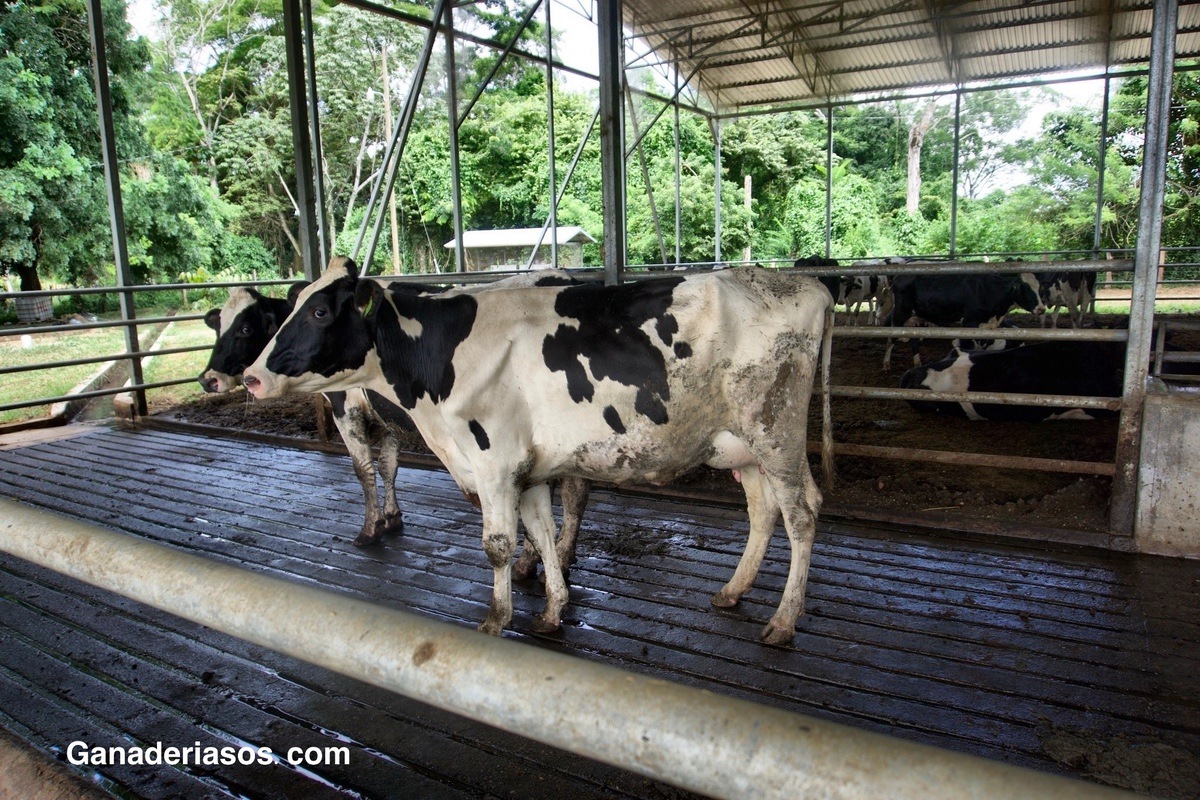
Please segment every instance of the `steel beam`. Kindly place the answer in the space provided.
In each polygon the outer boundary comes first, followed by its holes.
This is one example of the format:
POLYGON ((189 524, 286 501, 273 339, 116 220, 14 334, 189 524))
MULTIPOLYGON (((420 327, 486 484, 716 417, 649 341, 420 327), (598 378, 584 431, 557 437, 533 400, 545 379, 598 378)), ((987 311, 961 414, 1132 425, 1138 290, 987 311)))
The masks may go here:
POLYGON ((1109 526, 1113 534, 1130 536, 1134 534, 1143 414, 1151 349, 1158 262, 1161 244, 1168 136, 1173 78, 1174 49, 1178 17, 1178 0, 1154 0, 1150 73, 1146 111, 1146 129, 1142 165, 1138 232, 1134 261, 1135 265, 1123 390, 1124 402, 1120 416, 1116 455, 1117 473, 1114 478, 1109 526))
MULTIPOLYGON (((144 384, 137 325, 133 324, 136 318, 135 294, 128 288, 135 284, 132 273, 128 250, 118 160, 105 41, 102 3, 98 0, 88 0, 87 6, 100 137, 111 232, 113 240, 115 270, 120 309, 125 330, 125 352, 132 357, 130 361, 131 380, 136 385, 144 384)), ((145 416, 148 410, 144 390, 138 389, 135 394, 136 411, 139 416, 145 416)))
POLYGON ((599 83, 601 148, 603 237, 603 256, 606 284, 613 285, 620 283, 627 257, 626 236, 626 175, 624 153, 623 85, 624 81, 623 56, 623 8, 620 0, 597 0, 600 79, 599 83))
POLYGON ((316 77, 312 0, 302 0, 304 34, 303 38, 307 81, 306 93, 308 105, 309 133, 313 155, 312 170, 316 224, 316 255, 322 268, 327 264, 332 253, 332 238, 324 184, 320 120, 319 115, 319 96, 316 77))
POLYGON ((446 3, 444 8, 445 48, 445 61, 447 76, 447 103, 449 123, 449 152, 451 171, 452 217, 454 244, 455 272, 466 272, 466 267, 463 240, 463 223, 458 121, 457 105, 458 101, 458 86, 455 51, 454 3, 446 3))
POLYGON ((306 279, 313 280, 320 274, 323 265, 319 261, 317 224, 315 215, 312 141, 310 135, 307 91, 306 86, 302 15, 299 0, 283 0, 284 37, 294 158, 298 235, 301 251, 300 255, 306 279))
POLYGON ((945 750, 637 674, 378 605, 320 588, 277 578, 6 500, 0 500, 0 550, 227 634, 515 734, 711 797, 784 800, 806 797, 850 798, 1035 800, 1066 797, 1101 800, 1133 797, 1126 792, 945 750))

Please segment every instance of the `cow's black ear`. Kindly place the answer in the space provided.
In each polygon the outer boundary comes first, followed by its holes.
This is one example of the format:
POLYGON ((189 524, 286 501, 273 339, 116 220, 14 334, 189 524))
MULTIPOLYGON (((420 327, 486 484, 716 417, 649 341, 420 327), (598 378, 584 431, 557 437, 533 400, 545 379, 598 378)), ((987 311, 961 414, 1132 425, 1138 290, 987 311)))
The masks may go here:
POLYGON ((207 326, 219 333, 220 331, 220 309, 212 309, 205 314, 204 321, 207 326))
POLYGON ((384 299, 384 291, 377 281, 367 279, 356 282, 355 301, 357 306, 365 317, 369 317, 380 306, 384 299))
POLYGON ((347 272, 350 277, 358 277, 358 268, 354 260, 348 257, 344 259, 344 266, 347 272))
POLYGON ((310 285, 308 281, 302 281, 293 284, 289 289, 287 295, 287 301, 290 306, 295 306, 299 294, 310 285))

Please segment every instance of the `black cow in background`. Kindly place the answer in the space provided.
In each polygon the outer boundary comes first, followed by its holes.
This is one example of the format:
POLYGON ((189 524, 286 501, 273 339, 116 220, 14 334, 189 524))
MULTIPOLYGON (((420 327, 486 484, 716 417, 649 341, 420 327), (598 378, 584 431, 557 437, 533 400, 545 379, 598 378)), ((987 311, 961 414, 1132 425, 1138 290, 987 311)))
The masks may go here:
MULTIPOLYGON (((1044 313, 1045 307, 1040 297, 1038 279, 1031 273, 1009 275, 994 273, 901 275, 892 280, 893 308, 883 323, 888 326, 905 326, 914 317, 931 325, 991 328, 998 327, 1008 312, 1015 306, 1036 314, 1044 313)), ((884 369, 889 369, 894 342, 889 339, 884 358, 884 369)), ((912 342, 914 364, 920 364, 919 343, 912 342)))

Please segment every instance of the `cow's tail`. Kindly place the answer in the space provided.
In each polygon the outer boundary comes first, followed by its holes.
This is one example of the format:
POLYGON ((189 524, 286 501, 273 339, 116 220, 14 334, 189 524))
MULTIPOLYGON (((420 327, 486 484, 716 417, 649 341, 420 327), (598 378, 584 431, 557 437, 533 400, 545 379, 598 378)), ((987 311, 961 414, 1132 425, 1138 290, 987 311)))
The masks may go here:
POLYGON ((821 456, 823 479, 823 486, 827 491, 833 488, 835 480, 831 411, 831 354, 834 325, 834 309, 832 304, 826 307, 821 347, 821 360, 822 430, 821 456))

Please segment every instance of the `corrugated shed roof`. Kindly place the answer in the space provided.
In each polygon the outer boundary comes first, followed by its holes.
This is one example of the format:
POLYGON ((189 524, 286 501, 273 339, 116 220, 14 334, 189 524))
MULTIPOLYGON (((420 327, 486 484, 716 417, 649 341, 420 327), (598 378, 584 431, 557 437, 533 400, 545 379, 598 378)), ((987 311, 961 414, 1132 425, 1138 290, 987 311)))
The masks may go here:
MULTIPOLYGON (((543 237, 542 228, 524 228, 516 229, 480 230, 463 232, 463 246, 468 249, 478 248, 533 247, 541 240, 542 246, 550 246, 552 241, 551 233, 547 230, 543 237)), ((594 243, 595 239, 579 226, 560 226, 555 229, 558 245, 594 243)), ((445 243, 444 248, 451 248, 456 245, 453 239, 445 243)))
MULTIPOLYGON (((664 59, 680 62, 683 75, 697 70, 696 84, 720 113, 766 104, 835 102, 860 95, 1067 71, 1147 63, 1150 52, 1151 0, 814 0, 624 0, 626 24, 664 59)), ((1180 3, 1176 51, 1179 58, 1200 56, 1200 0, 1185 0, 1180 3)))

